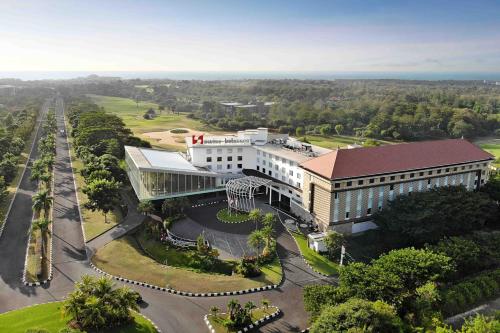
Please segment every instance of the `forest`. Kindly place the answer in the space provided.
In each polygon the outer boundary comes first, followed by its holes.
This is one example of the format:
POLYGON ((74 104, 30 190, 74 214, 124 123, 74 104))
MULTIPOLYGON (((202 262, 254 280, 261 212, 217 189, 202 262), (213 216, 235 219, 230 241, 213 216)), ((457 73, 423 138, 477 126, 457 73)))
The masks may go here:
POLYGON ((190 116, 222 129, 229 130, 266 126, 281 132, 296 133, 297 129, 305 134, 345 134, 378 139, 399 140, 416 140, 452 137, 475 138, 500 134, 500 86, 494 82, 472 81, 420 81, 386 80, 242 80, 235 81, 157 80, 125 80, 92 76, 88 78, 61 82, 58 87, 62 91, 132 98, 138 101, 146 100, 156 102, 162 107, 178 112, 189 112, 190 116), (244 104, 257 104, 267 102, 273 105, 252 109, 237 107, 230 108, 223 106, 220 102, 236 102, 244 104))

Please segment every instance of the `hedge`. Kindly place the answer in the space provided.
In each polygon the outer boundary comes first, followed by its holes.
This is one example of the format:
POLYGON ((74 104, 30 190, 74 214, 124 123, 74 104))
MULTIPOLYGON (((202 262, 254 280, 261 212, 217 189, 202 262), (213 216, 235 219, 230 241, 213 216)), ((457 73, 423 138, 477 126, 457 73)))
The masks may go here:
POLYGON ((468 310, 479 303, 486 301, 499 294, 500 294, 500 269, 496 269, 496 270, 484 272, 474 277, 468 278, 456 284, 447 287, 441 291, 441 310, 445 316, 451 316, 468 310))

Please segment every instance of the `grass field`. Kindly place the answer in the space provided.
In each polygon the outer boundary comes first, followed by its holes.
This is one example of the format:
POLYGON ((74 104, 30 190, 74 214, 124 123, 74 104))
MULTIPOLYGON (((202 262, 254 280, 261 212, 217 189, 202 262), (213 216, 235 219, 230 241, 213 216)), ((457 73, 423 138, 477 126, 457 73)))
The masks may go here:
MULTIPOLYGON (((221 313, 216 316, 214 316, 211 314, 208 315, 208 319, 216 333, 230 333, 237 332, 239 329, 229 329, 223 326, 223 322, 226 314, 221 313)), ((274 313, 278 308, 271 306, 267 309, 263 307, 254 309, 251 314, 252 323, 274 313)))
POLYGON ((497 160, 493 165, 497 167, 500 167, 500 139, 489 139, 491 140, 478 141, 479 146, 490 153, 494 155, 497 160))
POLYGON ((308 245, 306 236, 301 233, 295 232, 291 232, 297 243, 299 247, 300 251, 302 255, 309 264, 313 268, 321 273, 328 275, 334 275, 338 274, 338 264, 331 261, 329 259, 322 255, 309 248, 308 245))
POLYGON ((79 200, 86 240, 88 241, 113 227, 117 224, 122 222, 123 218, 118 208, 109 213, 107 217, 107 223, 105 223, 103 214, 97 211, 94 212, 88 209, 83 206, 87 200, 86 196, 82 191, 85 185, 84 177, 79 173, 83 167, 83 163, 76 157, 72 143, 72 138, 68 136, 68 141, 69 139, 71 149, 70 150, 71 159, 74 170, 74 175, 77 188, 77 195, 79 200))
POLYGON ((201 131, 213 131, 214 129, 203 124, 197 120, 188 118, 185 114, 176 115, 167 110, 163 111, 162 114, 151 120, 147 120, 143 118, 143 114, 150 108, 158 110, 158 105, 154 103, 140 101, 138 107, 134 100, 125 98, 93 95, 88 96, 97 104, 105 108, 106 112, 114 113, 122 118, 126 126, 130 128, 134 134, 150 142, 154 146, 169 149, 173 149, 178 150, 178 147, 158 144, 155 140, 152 140, 141 134, 150 132, 165 131, 176 128, 188 128, 201 131))
POLYGON ((244 278, 236 275, 232 276, 220 274, 199 273, 185 268, 179 268, 162 265, 153 259, 145 255, 138 246, 134 238, 130 236, 127 236, 113 241, 97 251, 92 261, 96 266, 110 274, 148 283, 163 287, 167 286, 178 290, 194 292, 217 292, 238 290, 257 287, 272 284, 277 284, 281 281, 282 273, 278 258, 271 264, 262 267, 262 275, 254 279, 244 278))
MULTIPOLYGON (((0 331, 12 333, 25 333, 27 329, 33 328, 44 329, 52 333, 57 333, 62 329, 67 327, 68 318, 63 316, 61 310, 62 302, 55 302, 53 303, 43 304, 20 309, 2 314, 0 314, 0 331)), ((135 322, 119 328, 106 329, 106 333, 150 333, 157 332, 151 323, 143 317, 136 313, 134 313, 135 322)))

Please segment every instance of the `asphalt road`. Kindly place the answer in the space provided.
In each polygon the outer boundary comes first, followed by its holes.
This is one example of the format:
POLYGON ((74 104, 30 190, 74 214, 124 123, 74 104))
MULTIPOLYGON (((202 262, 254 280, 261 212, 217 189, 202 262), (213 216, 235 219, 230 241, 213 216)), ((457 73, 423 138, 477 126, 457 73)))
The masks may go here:
MULTIPOLYGON (((55 168, 55 190, 53 235, 54 267, 54 278, 49 284, 39 287, 24 287, 21 282, 27 238, 31 217, 31 198, 35 190, 35 184, 29 181, 30 170, 28 168, 22 180, 0 242, 0 313, 31 304, 63 299, 73 288, 73 284, 84 274, 97 274, 89 266, 84 243, 66 137, 58 133, 57 142, 57 152, 55 168)), ((155 322, 163 332, 206 332, 207 328, 203 321, 203 316, 208 313, 211 306, 216 305, 224 309, 229 299, 236 298, 243 302, 251 300, 258 304, 262 298, 266 298, 283 311, 283 315, 277 320, 261 328, 258 332, 297 332, 307 327, 307 316, 303 309, 302 298, 302 286, 312 283, 322 283, 324 279, 309 269, 300 256, 292 237, 279 224, 278 252, 282 261, 285 279, 282 285, 275 290, 232 297, 221 297, 199 298, 179 296, 143 287, 128 285, 141 293, 145 302, 141 311, 155 322)), ((62 101, 58 98, 56 105, 58 131, 64 128, 63 116, 64 108, 62 101)), ((46 114, 49 104, 45 103, 42 114, 46 114)), ((31 158, 36 158, 38 153, 34 148, 31 158)), ((41 133, 37 132, 37 142, 41 133)))

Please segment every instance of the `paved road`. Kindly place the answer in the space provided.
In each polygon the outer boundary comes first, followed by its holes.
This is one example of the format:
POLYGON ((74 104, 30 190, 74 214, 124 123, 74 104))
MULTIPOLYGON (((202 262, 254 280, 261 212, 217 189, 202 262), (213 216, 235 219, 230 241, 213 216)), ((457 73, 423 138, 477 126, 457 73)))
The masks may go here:
MULTIPOLYGON (((54 262, 54 279, 48 284, 41 287, 24 287, 21 282, 28 231, 31 217, 31 197, 34 193, 35 187, 29 180, 29 169, 23 178, 0 243, 0 313, 31 304, 54 300, 60 300, 73 289, 73 283, 83 274, 96 274, 88 265, 82 231, 66 138, 58 134, 57 143, 57 153, 55 169, 55 206, 53 238, 54 262)), ((305 284, 323 282, 323 278, 314 273, 305 265, 291 236, 279 224, 278 229, 278 252, 282 260, 285 282, 276 290, 239 296, 241 303, 251 300, 257 303, 263 298, 270 299, 272 303, 283 310, 283 317, 261 328, 259 332, 290 332, 299 331, 307 326, 307 317, 303 310, 302 297, 302 288, 305 284)), ((202 319, 210 307, 214 305, 224 308, 231 297, 199 298, 182 297, 142 287, 132 286, 141 293, 146 303, 142 312, 158 324, 163 332, 203 332, 208 331, 202 319)), ((62 118, 63 110, 62 100, 56 102, 56 113, 58 120, 58 128, 62 129, 64 125, 62 118)), ((107 240, 116 231, 112 230, 102 237, 107 240)), ((44 115, 48 107, 47 102, 43 108, 44 115)), ((36 158, 38 152, 34 150, 32 158, 36 158)), ((38 132, 37 142, 40 136, 38 132)))

